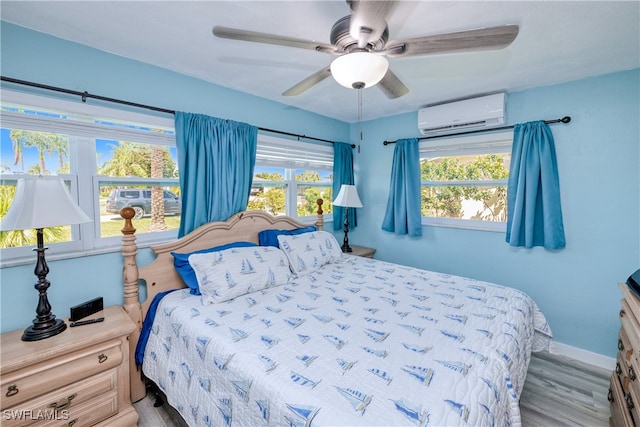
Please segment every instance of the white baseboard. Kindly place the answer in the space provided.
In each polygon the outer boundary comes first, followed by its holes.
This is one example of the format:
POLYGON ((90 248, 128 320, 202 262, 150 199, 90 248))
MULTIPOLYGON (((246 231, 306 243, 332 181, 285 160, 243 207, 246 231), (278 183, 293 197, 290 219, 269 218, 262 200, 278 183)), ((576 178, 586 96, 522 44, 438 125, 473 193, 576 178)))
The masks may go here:
POLYGON ((585 363, 603 368, 609 370, 613 370, 616 362, 615 358, 606 356, 586 350, 560 343, 554 341, 551 343, 549 353, 556 354, 568 357, 585 363))

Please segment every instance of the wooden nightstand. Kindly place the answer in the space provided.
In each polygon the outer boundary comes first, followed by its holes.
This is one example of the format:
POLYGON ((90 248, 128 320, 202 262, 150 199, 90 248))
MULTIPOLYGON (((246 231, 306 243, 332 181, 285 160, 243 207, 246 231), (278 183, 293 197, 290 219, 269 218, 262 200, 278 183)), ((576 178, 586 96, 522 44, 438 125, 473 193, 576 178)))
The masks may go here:
POLYGON ((129 370, 129 345, 127 336, 136 328, 121 306, 111 306, 98 315, 106 319, 99 323, 68 328, 58 335, 38 341, 26 342, 21 340, 22 329, 0 335, 0 404, 2 412, 3 426, 21 426, 35 424, 39 426, 61 425, 70 426, 136 426, 138 416, 130 401, 129 370))
POLYGON ((350 245, 353 251, 347 254, 368 258, 372 258, 374 254, 376 251, 376 249, 359 246, 354 245, 350 245))

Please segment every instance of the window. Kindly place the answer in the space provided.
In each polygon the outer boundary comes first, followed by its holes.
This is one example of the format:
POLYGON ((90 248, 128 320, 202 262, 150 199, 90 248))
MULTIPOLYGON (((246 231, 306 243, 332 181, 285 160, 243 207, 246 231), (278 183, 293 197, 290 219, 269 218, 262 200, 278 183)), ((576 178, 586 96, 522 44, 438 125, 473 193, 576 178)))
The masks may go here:
POLYGON ((331 146, 282 139, 263 135, 259 135, 255 169, 252 189, 248 206, 248 210, 263 210, 275 215, 286 215, 302 218, 315 216, 317 209, 316 200, 321 197, 324 202, 322 206, 325 214, 332 213, 332 199, 333 147, 331 146))
MULTIPOLYGON (((119 245, 122 225, 119 210, 126 205, 136 209, 137 238, 140 243, 169 239, 176 236, 180 220, 180 200, 173 119, 84 104, 22 93, 3 91, 1 109, 0 191, 2 195, 0 217, 4 215, 11 203, 17 181, 21 176, 38 174, 57 175, 66 182, 72 196, 86 213, 94 219, 93 223, 45 229, 45 242, 51 254, 78 251, 86 252, 119 245)), ((0 232, 0 249, 3 262, 23 258, 32 258, 31 248, 35 243, 35 230, 0 232)))
MULTIPOLYGON (((84 253, 109 250, 120 245, 122 222, 119 212, 124 206, 134 208, 136 235, 139 245, 176 238, 180 222, 181 200, 173 118, 152 115, 23 93, 3 90, 1 94, 0 115, 2 125, 0 132, 0 218, 9 210, 17 181, 21 176, 39 174, 56 175, 65 181, 74 200, 93 219, 93 223, 45 229, 45 244, 49 247, 48 258, 55 259, 57 254, 84 253)), ((264 210, 276 215, 288 215, 301 218, 316 216, 316 198, 324 198, 323 211, 331 214, 333 155, 333 147, 326 144, 314 144, 259 135, 256 168, 248 209, 264 210)), ((34 230, 0 232, 0 255, 3 264, 33 259, 31 248, 36 244, 34 230)))
POLYGON ((97 188, 100 217, 99 237, 121 237, 120 231, 122 220, 119 213, 122 208, 127 207, 134 209, 136 234, 171 232, 172 236, 164 234, 163 238, 169 238, 176 234, 180 224, 181 204, 177 164, 177 151, 175 145, 167 146, 159 144, 99 139, 95 142, 96 152, 96 176, 94 180, 97 188))
POLYGON ((507 215, 507 187, 511 155, 513 131, 497 133, 427 140, 420 143, 421 193, 421 210, 424 224, 454 227, 501 231, 505 230, 507 215))

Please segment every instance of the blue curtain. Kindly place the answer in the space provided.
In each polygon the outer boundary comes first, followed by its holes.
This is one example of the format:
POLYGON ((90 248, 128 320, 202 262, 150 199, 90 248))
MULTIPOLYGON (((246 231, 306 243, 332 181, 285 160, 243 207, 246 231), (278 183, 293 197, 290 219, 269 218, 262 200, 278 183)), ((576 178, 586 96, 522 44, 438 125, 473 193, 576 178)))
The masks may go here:
POLYGON ((182 215, 179 232, 179 238, 202 225, 212 221, 224 221, 234 214, 246 209, 250 192, 256 157, 257 137, 258 128, 247 124, 192 113, 176 112, 175 117, 176 138, 182 202, 182 215))
POLYGON ((382 229, 397 234, 407 234, 412 237, 422 236, 421 215, 421 185, 419 151, 419 143, 417 138, 397 140, 394 152, 389 193, 386 211, 382 225, 382 229))
MULTIPOLYGON (((339 142, 334 142, 334 153, 333 176, 332 194, 333 198, 337 197, 341 187, 343 184, 354 185, 353 150, 350 144, 339 142)), ((343 230, 344 226, 345 212, 346 207, 337 206, 333 206, 333 224, 334 230, 343 230)), ((348 220, 350 229, 356 228, 357 223, 356 209, 351 208, 348 212, 348 220)))
POLYGON ((529 248, 536 246, 543 246, 548 249, 559 249, 565 247, 565 239, 561 207, 558 173, 553 135, 549 126, 542 121, 514 125, 514 137, 508 187, 508 211, 506 241, 512 246, 522 246, 529 248))

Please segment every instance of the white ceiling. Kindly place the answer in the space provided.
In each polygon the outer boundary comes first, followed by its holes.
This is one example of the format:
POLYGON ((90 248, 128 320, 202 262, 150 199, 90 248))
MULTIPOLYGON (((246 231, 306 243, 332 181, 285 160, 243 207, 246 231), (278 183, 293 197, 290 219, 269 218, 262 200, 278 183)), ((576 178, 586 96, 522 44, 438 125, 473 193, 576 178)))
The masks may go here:
MULTIPOLYGON (((118 55, 154 65, 220 85, 349 122, 357 121, 357 91, 341 87, 330 77, 297 97, 283 97, 281 93, 329 63, 333 57, 327 54, 300 49, 215 38, 211 31, 214 24, 329 43, 329 31, 336 20, 350 13, 346 1, 11 1, 1 0, 0 11, 2 20, 118 55)), ((390 39, 402 39, 434 34, 517 23, 520 27, 518 38, 504 50, 399 58, 390 58, 391 69, 410 88, 410 94, 391 101, 376 87, 363 90, 363 116, 365 120, 417 110, 425 105, 499 91, 513 91, 640 67, 640 1, 401 1, 388 20, 390 39)))

